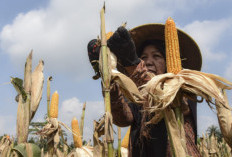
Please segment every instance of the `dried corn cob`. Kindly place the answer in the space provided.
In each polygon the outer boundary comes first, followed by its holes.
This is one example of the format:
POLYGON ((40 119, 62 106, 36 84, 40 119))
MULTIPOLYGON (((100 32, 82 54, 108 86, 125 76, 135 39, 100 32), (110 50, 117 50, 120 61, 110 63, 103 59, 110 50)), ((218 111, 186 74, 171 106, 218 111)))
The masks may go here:
POLYGON ((165 36, 166 54, 166 58, 167 72, 176 74, 181 71, 182 68, 181 63, 180 53, 179 44, 178 35, 174 20, 170 17, 169 17, 166 22, 165 27, 165 36))
POLYGON ((82 147, 82 143, 79 127, 78 120, 74 117, 72 120, 72 125, 71 123, 72 127, 73 136, 74 144, 75 148, 81 148, 82 147))
POLYGON ((123 139, 121 145, 121 147, 128 148, 129 143, 130 131, 131 127, 129 127, 126 134, 123 139))
POLYGON ((53 118, 57 118, 58 116, 58 108, 59 100, 59 96, 57 91, 55 91, 52 96, 50 108, 50 117, 53 118))

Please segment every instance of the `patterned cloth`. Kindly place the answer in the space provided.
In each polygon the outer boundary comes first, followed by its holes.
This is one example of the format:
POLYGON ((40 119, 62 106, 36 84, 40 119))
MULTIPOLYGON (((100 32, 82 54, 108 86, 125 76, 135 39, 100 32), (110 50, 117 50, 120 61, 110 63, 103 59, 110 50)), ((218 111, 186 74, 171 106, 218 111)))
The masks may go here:
MULTIPOLYGON (((167 132, 164 120, 161 120, 158 124, 154 124, 146 126, 146 130, 148 130, 148 137, 140 136, 144 130, 142 122, 144 121, 143 118, 145 117, 145 121, 149 119, 149 118, 144 116, 143 107, 147 104, 140 105, 128 102, 124 97, 121 92, 117 84, 114 84, 111 90, 111 107, 113 119, 113 123, 121 127, 131 126, 131 131, 129 145, 128 150, 129 148, 129 157, 171 157, 170 146, 168 141, 167 132)), ((195 157, 200 157, 200 154, 195 143, 196 135, 196 126, 194 120, 194 115, 193 111, 190 106, 190 112, 187 113, 184 118, 185 119, 184 126, 186 136, 188 155, 195 157)), ((137 86, 141 86, 150 80, 151 76, 148 71, 143 61, 142 61, 136 66, 128 67, 126 68, 127 74, 136 84, 137 86)), ((196 107, 196 103, 192 103, 195 105, 196 107)), ((185 102, 182 103, 187 103, 187 101, 185 102)))

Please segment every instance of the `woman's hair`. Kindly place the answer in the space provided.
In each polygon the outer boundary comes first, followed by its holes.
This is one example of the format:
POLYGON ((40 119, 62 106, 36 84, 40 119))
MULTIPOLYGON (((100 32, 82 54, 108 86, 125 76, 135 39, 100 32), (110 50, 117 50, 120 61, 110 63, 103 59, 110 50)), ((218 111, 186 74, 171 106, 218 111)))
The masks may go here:
POLYGON ((153 45, 154 46, 160 51, 164 58, 165 58, 165 42, 161 40, 153 39, 149 40, 144 41, 138 50, 138 57, 142 57, 141 56, 145 48, 146 47, 150 45, 153 45))

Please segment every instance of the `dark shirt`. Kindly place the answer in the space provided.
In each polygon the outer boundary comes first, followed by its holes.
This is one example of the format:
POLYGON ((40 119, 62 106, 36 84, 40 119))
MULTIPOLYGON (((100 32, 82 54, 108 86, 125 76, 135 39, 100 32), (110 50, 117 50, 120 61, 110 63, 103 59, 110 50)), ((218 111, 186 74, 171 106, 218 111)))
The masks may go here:
POLYGON ((167 133, 165 124, 164 120, 162 120, 157 124, 153 124, 149 126, 149 131, 150 137, 148 137, 148 139, 144 137, 140 138, 141 121, 142 121, 141 107, 136 105, 137 104, 129 103, 129 106, 132 112, 134 119, 134 121, 131 126, 131 133, 130 137, 131 143, 130 143, 132 147, 133 148, 131 153, 132 157, 164 157, 166 156, 167 142, 167 133))

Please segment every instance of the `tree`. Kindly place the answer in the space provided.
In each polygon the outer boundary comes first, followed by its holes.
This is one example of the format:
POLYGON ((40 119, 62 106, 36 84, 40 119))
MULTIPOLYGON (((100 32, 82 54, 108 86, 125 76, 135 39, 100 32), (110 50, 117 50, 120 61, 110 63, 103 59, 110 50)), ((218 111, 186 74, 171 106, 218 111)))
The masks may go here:
POLYGON ((213 125, 212 125, 208 127, 206 131, 210 138, 211 137, 213 133, 217 138, 219 143, 220 142, 222 141, 222 134, 220 130, 217 126, 213 125))

